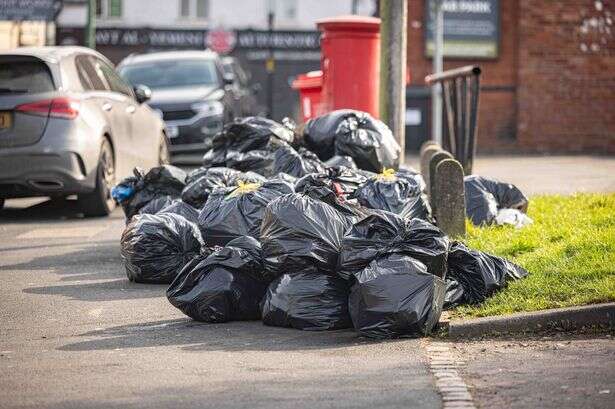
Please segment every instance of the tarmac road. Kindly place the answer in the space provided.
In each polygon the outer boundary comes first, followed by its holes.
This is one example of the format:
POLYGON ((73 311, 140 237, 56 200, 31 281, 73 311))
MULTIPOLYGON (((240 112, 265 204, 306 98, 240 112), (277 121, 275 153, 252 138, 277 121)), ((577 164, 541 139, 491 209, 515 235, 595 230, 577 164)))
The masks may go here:
POLYGON ((374 342, 360 338, 350 331, 319 333, 267 327, 258 322, 243 322, 215 325, 194 323, 169 304, 164 295, 165 286, 134 284, 127 281, 119 256, 119 239, 124 223, 121 211, 116 211, 111 218, 78 219, 73 202, 10 201, 0 214, 0 408, 325 408, 438 408, 442 405, 426 366, 425 340, 374 342))

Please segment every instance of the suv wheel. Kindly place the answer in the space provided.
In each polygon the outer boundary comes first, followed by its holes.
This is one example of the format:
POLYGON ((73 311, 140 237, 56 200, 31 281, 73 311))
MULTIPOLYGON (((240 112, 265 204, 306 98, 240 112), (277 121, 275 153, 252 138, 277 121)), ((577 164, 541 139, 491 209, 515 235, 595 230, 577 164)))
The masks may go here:
POLYGON ((111 190, 115 183, 115 162, 111 146, 108 140, 105 138, 102 144, 96 179, 96 188, 90 193, 79 195, 78 200, 85 216, 107 216, 115 209, 116 205, 111 195, 111 190))

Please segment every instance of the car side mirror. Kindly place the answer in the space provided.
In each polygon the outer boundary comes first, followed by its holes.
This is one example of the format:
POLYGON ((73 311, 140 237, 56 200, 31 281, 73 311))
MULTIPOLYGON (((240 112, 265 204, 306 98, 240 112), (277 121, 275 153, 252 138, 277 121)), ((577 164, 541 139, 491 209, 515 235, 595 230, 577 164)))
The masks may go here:
POLYGON ((147 86, 141 84, 134 87, 134 89, 135 97, 138 103, 141 104, 151 99, 152 93, 151 89, 147 86))
POLYGON ((262 87, 260 83, 254 83, 256 84, 252 84, 250 88, 253 94, 255 95, 259 93, 262 89, 262 87))
POLYGON ((223 79, 224 85, 233 85, 235 82, 235 75, 232 73, 224 73, 223 75, 223 79))

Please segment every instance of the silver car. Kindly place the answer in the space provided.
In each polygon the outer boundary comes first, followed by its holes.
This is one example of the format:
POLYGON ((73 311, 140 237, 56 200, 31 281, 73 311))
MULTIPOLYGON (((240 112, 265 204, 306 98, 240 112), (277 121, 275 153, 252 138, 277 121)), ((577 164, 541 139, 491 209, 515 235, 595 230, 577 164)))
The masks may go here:
POLYGON ((168 148, 164 124, 160 117, 144 103, 152 93, 146 86, 131 87, 118 75, 110 62, 101 54, 84 47, 36 47, 18 49, 0 53, 0 209, 5 199, 37 196, 62 197, 76 194, 86 216, 101 216, 109 214, 116 206, 110 195, 110 188, 122 178, 131 174, 135 165, 146 169, 168 162, 168 148))

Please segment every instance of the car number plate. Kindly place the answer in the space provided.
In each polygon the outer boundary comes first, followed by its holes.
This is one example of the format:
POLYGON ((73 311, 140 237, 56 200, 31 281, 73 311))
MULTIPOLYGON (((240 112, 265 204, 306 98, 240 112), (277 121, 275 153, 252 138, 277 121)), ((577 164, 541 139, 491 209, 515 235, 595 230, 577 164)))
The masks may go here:
POLYGON ((5 112, 0 112, 0 129, 7 129, 12 127, 12 116, 11 112, 5 112))
POLYGON ((170 138, 174 138, 178 136, 179 135, 179 131, 177 126, 168 126, 167 124, 166 128, 167 132, 167 136, 170 138))

